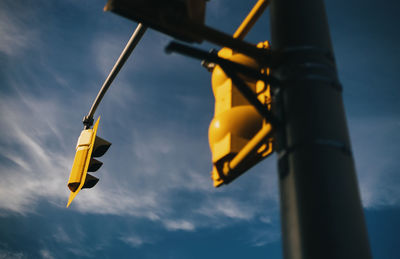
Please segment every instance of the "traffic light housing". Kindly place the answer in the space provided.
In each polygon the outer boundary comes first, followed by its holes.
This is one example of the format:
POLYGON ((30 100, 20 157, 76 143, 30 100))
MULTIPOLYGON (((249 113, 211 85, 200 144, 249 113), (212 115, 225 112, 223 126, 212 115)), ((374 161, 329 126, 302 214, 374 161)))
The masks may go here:
POLYGON ((71 191, 67 206, 68 207, 81 189, 86 188, 91 188, 95 186, 99 180, 99 179, 87 173, 88 172, 95 172, 102 166, 102 162, 99 161, 93 158, 95 157, 99 157, 105 154, 109 147, 110 147, 111 143, 97 136, 96 137, 100 116, 92 129, 86 129, 82 131, 78 140, 76 148, 76 153, 70 175, 68 183, 68 187, 71 191))
POLYGON ((140 23, 177 38, 181 40, 192 42, 200 42, 203 40, 198 36, 196 35, 186 26, 191 24, 204 25, 206 0, 138 0, 109 0, 104 8, 105 11, 111 11, 117 14, 140 23))
MULTIPOLYGON (((272 126, 249 102, 241 93, 224 71, 219 65, 216 65, 212 72, 212 86, 215 99, 215 107, 214 116, 209 128, 209 142, 212 155, 213 167, 211 175, 215 187, 228 183, 235 179, 250 168, 273 152, 273 139, 271 136, 272 126)), ((240 71, 238 71, 240 77, 252 91, 256 94, 259 101, 270 111, 271 106, 271 100, 270 87, 265 81, 247 77, 240 75, 240 71)), ((223 48, 218 52, 218 56, 227 60, 244 65, 268 75, 269 73, 269 68, 263 67, 255 60, 243 54, 235 52, 227 48, 223 48)), ((268 42, 264 42, 257 45, 260 48, 269 48, 268 42)))

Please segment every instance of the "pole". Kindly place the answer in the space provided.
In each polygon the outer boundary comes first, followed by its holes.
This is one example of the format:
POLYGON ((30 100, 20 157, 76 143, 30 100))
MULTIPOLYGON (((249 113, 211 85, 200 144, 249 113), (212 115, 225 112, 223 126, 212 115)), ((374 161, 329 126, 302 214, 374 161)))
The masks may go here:
POLYGON ((274 74, 282 81, 280 89, 275 92, 275 113, 282 124, 276 131, 278 159, 282 234, 284 258, 289 259, 371 258, 370 250, 352 154, 340 87, 338 80, 323 0, 272 0, 270 13, 271 17, 272 51, 279 54, 274 74))
POLYGON ((102 86, 95 100, 92 105, 88 115, 84 117, 83 123, 86 129, 93 125, 93 117, 96 110, 106 92, 114 80, 136 46, 146 31, 147 27, 140 23, 139 23, 124 49, 121 54, 102 86))

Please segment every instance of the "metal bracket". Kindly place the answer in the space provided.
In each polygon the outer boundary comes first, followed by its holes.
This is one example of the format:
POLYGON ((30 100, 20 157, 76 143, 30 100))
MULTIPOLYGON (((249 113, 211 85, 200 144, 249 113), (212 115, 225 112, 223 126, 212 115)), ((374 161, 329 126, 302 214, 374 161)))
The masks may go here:
POLYGON ((92 115, 92 117, 88 116, 84 116, 83 120, 82 121, 84 125, 84 128, 85 130, 90 128, 93 124, 94 120, 92 115))
POLYGON ((342 91, 342 87, 338 79, 333 54, 327 49, 310 46, 304 46, 300 47, 292 47, 274 51, 274 62, 273 67, 275 72, 275 76, 280 79, 282 88, 295 87, 296 84, 292 82, 309 81, 318 81, 322 83, 318 86, 324 85, 322 86, 330 87, 340 92, 342 91))
POLYGON ((320 138, 312 140, 305 142, 299 143, 286 147, 282 148, 278 153, 278 166, 280 169, 280 177, 285 177, 287 174, 289 169, 288 166, 288 155, 300 149, 306 149, 312 146, 317 146, 331 148, 341 151, 344 154, 351 157, 352 153, 351 148, 347 146, 342 142, 337 140, 329 139, 325 139, 320 138))
POLYGON ((245 81, 237 75, 240 74, 264 81, 271 85, 277 85, 280 83, 274 76, 270 75, 263 74, 259 71, 249 67, 220 57, 214 52, 208 52, 182 44, 175 42, 171 42, 166 48, 167 53, 175 52, 198 59, 203 60, 206 62, 211 63, 211 62, 220 65, 229 78, 231 78, 233 83, 241 93, 255 108, 260 114, 263 117, 270 123, 274 126, 278 126, 278 120, 271 113, 266 106, 259 101, 255 93, 246 85, 245 81))

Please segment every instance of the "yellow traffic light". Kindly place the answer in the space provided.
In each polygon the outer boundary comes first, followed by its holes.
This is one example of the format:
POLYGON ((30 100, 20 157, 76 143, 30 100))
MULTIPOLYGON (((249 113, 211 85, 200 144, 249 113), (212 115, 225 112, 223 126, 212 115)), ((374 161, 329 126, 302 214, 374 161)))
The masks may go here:
POLYGON ((76 153, 70 175, 68 183, 68 187, 71 191, 67 206, 68 208, 72 201, 78 193, 82 188, 91 188, 100 180, 86 172, 95 172, 101 167, 102 163, 92 157, 99 157, 103 155, 107 151, 111 144, 107 141, 97 136, 96 137, 100 116, 92 129, 86 129, 82 131, 77 144, 76 149, 76 153))
MULTIPOLYGON (((271 124, 262 117, 240 92, 233 83, 231 79, 225 73, 221 67, 217 65, 212 72, 212 86, 215 99, 215 109, 214 116, 209 128, 209 143, 212 154, 213 168, 211 175, 215 187, 228 183, 233 180, 254 165, 272 153, 273 149, 271 133, 272 129, 271 124)), ((259 101, 268 109, 270 109, 271 101, 270 86, 261 80, 241 76, 241 78, 252 91, 256 94, 259 101)), ((222 48, 218 54, 220 57, 249 67, 258 70, 262 73, 269 74, 269 69, 265 67, 261 67, 254 59, 240 53, 237 53, 227 48, 222 48)), ((258 44, 259 48, 269 48, 268 42, 258 44)))

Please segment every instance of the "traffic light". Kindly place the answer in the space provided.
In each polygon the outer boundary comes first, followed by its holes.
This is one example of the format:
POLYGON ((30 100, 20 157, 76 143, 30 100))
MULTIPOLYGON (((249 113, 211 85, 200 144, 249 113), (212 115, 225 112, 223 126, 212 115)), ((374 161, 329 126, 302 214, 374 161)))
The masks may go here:
MULTIPOLYGON (((227 184, 273 152, 273 140, 271 136, 272 128, 271 124, 262 116, 258 112, 241 93, 219 65, 216 65, 212 72, 212 87, 215 99, 215 107, 214 116, 209 128, 209 142, 212 155, 213 167, 211 175, 215 188, 223 184, 227 184)), ((262 80, 247 77, 240 75, 240 71, 238 71, 240 79, 244 81, 249 88, 256 94, 259 101, 269 110, 271 109, 271 101, 270 86, 262 80)), ((257 70, 264 74, 269 74, 269 68, 263 67, 255 60, 243 54, 235 52, 228 48, 223 48, 217 53, 220 57, 249 67, 257 70)), ((258 43, 257 47, 262 48, 269 48, 268 42, 258 43)))
POLYGON ((96 137, 100 116, 92 129, 86 129, 81 132, 76 148, 76 153, 70 175, 68 183, 68 187, 71 191, 67 206, 68 208, 72 201, 78 193, 82 188, 91 188, 96 185, 99 179, 87 173, 88 172, 95 172, 102 166, 102 162, 99 161, 93 158, 95 157, 99 157, 105 154, 111 144, 107 141, 97 136, 96 137))
POLYGON ((191 24, 204 25, 205 15, 205 0, 133 0, 109 0, 104 8, 105 11, 111 11, 117 14, 145 25, 162 32, 168 34, 181 40, 192 42, 201 42, 202 40, 199 36, 194 34, 187 26, 191 24))

